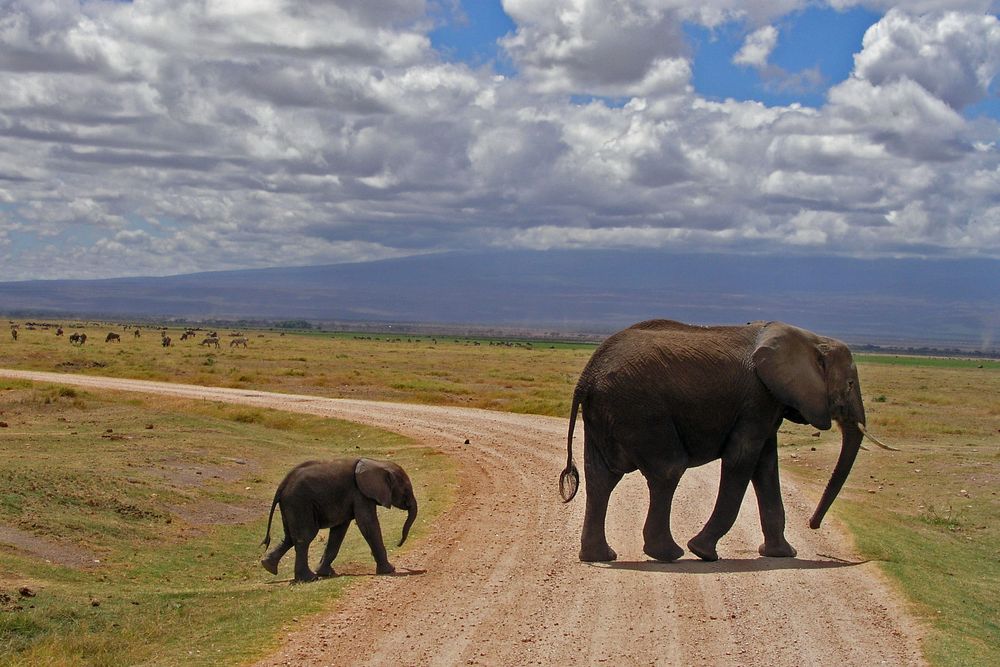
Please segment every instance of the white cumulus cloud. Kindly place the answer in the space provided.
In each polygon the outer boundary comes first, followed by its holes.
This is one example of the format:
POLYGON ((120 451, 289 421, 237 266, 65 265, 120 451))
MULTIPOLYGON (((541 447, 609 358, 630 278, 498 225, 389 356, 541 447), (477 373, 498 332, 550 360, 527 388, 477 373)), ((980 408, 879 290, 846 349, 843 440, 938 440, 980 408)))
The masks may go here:
POLYGON ((773 26, 768 25, 760 28, 748 35, 739 51, 734 55, 733 60, 735 64, 759 68, 765 67, 771 53, 776 46, 779 34, 777 29, 773 26))
POLYGON ((994 15, 939 12, 916 16, 894 9, 865 33, 862 50, 855 58, 855 75, 875 85, 888 85, 901 80, 913 81, 953 108, 959 109, 983 99, 989 94, 989 87, 1000 69, 1000 21, 994 15))
POLYGON ((832 88, 817 108, 703 98, 692 86, 693 55, 685 40, 683 24, 765 26, 751 33, 740 52, 742 63, 766 71, 783 20, 806 7, 805 0, 746 3, 727 0, 504 0, 516 28, 499 44, 515 69, 511 73, 449 61, 431 46, 436 4, 419 0, 102 1, 0 0, 0 260, 8 278, 84 277, 366 260, 436 251, 485 247, 653 247, 884 254, 1000 255, 996 193, 1000 184, 1000 128, 993 118, 969 118, 962 110, 994 93, 1000 61, 996 17, 970 2, 928 12, 901 3, 867 32, 850 77, 832 88))

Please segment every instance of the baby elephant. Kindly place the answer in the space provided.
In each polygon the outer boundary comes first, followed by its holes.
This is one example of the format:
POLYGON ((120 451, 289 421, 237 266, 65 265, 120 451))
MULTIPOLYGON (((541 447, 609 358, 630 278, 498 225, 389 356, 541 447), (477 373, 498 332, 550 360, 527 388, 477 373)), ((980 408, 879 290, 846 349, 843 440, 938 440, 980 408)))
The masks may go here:
POLYGON ((417 504, 410 479, 401 467, 394 463, 361 458, 326 461, 308 461, 293 468, 279 485, 271 507, 266 535, 262 543, 265 548, 270 545, 270 530, 275 506, 279 504, 284 531, 284 539, 261 560, 261 564, 269 573, 276 574, 279 561, 290 548, 295 547, 295 581, 304 582, 336 575, 331 565, 338 552, 351 521, 355 520, 376 561, 378 574, 390 574, 396 570, 388 561, 376 512, 376 504, 387 508, 395 507, 409 511, 398 546, 403 544, 417 515, 417 504), (322 528, 330 528, 329 537, 319 568, 315 573, 309 569, 308 552, 310 544, 322 528))

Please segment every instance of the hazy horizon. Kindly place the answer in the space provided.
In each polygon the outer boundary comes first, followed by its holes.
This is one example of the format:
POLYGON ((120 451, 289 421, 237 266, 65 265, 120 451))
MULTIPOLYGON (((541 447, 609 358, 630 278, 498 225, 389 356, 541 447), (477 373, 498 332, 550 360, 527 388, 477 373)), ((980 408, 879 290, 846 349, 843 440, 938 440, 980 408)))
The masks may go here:
POLYGON ((884 345, 956 347, 982 351, 995 349, 1000 318, 1000 292, 981 276, 1000 271, 1000 262, 989 260, 866 260, 832 257, 777 258, 745 255, 668 254, 658 251, 560 251, 449 253, 351 264, 213 272, 166 277, 0 283, 0 309, 7 312, 70 313, 118 316, 230 320, 304 319, 312 322, 444 324, 604 333, 647 319, 666 318, 701 324, 729 324, 761 319, 781 320, 853 342, 884 345))

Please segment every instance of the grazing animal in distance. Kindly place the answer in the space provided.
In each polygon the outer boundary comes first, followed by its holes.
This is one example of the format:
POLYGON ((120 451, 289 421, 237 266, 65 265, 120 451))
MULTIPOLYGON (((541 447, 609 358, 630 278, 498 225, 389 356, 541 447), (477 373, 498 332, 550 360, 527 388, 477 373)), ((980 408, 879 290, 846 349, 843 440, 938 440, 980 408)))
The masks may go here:
POLYGON ((113 332, 109 332, 106 337, 105 342, 120 342, 120 335, 113 332))
POLYGON ((58 336, 62 336, 64 335, 64 331, 62 327, 58 327, 55 334, 58 338, 58 336))
POLYGON ((134 336, 135 338, 139 338, 141 334, 141 332, 139 328, 136 328, 134 331, 134 336))
POLYGON ((11 328, 11 335, 13 340, 17 342, 18 336, 18 330, 15 328, 11 328))
POLYGON ((168 336, 163 336, 163 337, 161 342, 163 347, 169 347, 171 343, 171 338, 168 336))
POLYGON ((231 340, 230 345, 231 348, 241 345, 245 348, 247 348, 248 340, 244 337, 239 337, 231 340))
POLYGON ((218 338, 208 337, 201 341, 200 345, 205 346, 209 346, 214 345, 218 349, 220 346, 218 338))
POLYGON ((69 338, 71 344, 84 345, 87 339, 87 335, 84 333, 78 333, 74 332, 76 333, 71 334, 69 338))

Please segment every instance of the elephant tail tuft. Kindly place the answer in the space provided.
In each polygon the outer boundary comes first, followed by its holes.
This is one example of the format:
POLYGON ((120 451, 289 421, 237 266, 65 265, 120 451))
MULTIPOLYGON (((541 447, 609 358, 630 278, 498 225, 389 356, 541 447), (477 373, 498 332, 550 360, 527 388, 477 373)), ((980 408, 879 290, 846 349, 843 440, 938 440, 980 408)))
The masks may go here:
POLYGON ((559 491, 564 503, 570 502, 575 496, 579 487, 579 473, 575 465, 571 463, 560 475, 559 484, 559 491))
POLYGON ((572 450, 573 438, 579 407, 582 401, 584 392, 579 384, 574 392, 567 438, 567 465, 560 475, 559 484, 559 491, 564 503, 567 503, 573 499, 578 491, 580 478, 579 472, 574 462, 572 450))

